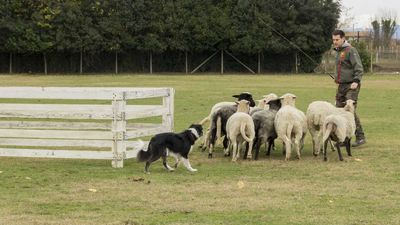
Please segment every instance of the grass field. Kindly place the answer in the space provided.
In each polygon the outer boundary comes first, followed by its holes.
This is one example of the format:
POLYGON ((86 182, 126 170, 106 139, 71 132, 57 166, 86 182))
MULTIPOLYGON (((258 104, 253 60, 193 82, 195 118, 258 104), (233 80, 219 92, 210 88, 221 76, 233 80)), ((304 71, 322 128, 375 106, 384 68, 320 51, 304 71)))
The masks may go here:
MULTIPOLYGON (((345 157, 345 162, 338 161, 337 152, 329 152, 328 162, 323 162, 322 157, 312 157, 310 135, 306 135, 306 143, 301 160, 284 161, 281 151, 281 143, 276 142, 278 149, 268 158, 262 153, 260 160, 231 162, 229 158, 224 158, 221 147, 216 149, 214 159, 207 159, 207 153, 196 150, 190 155, 192 166, 199 171, 191 174, 182 166, 172 173, 167 172, 160 161, 152 164, 150 176, 143 173, 144 163, 138 163, 133 159, 125 161, 124 169, 112 169, 110 161, 15 158, 0 157, 0 224, 130 224, 317 224, 400 224, 400 123, 400 77, 396 75, 385 75, 381 76, 365 75, 359 100, 358 110, 368 141, 366 145, 353 150, 353 158, 345 157), (96 188, 96 192, 88 191, 96 188)), ((335 83, 326 75, 267 75, 263 76, 237 75, 217 75, 175 76, 171 75, 69 76, 16 76, 1 75, 0 86, 104 86, 171 87, 176 88, 175 103, 175 130, 180 131, 205 117, 214 103, 234 100, 230 95, 249 90, 256 99, 271 92, 279 95, 289 92, 297 95, 297 107, 304 111, 313 100, 334 101, 335 83)))

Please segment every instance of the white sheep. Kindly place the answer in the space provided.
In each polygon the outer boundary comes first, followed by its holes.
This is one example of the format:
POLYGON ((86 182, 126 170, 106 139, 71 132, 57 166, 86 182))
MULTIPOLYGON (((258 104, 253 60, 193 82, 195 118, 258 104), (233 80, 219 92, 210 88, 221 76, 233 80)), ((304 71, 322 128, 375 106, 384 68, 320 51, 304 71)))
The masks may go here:
POLYGON ((355 133, 356 126, 354 116, 354 100, 347 100, 344 108, 338 108, 336 112, 326 117, 323 126, 323 139, 324 147, 323 151, 324 155, 324 161, 327 161, 327 151, 326 151, 328 139, 330 139, 336 143, 335 147, 336 146, 338 153, 340 161, 344 161, 340 149, 340 144, 344 142, 348 156, 352 156, 351 153, 351 147, 350 142, 352 137, 355 133))
POLYGON ((251 159, 251 155, 254 136, 255 138, 255 133, 254 124, 251 116, 248 114, 250 109, 249 102, 245 100, 238 101, 238 108, 237 112, 232 115, 228 120, 226 126, 227 136, 232 146, 232 161, 236 161, 240 155, 240 151, 241 143, 244 141, 248 142, 249 149, 247 157, 251 159))
POLYGON ((306 114, 308 127, 308 128, 312 137, 313 148, 313 152, 314 156, 315 156, 319 155, 322 143, 322 128, 326 117, 336 112, 337 108, 332 104, 328 102, 324 101, 315 101, 309 104, 306 114))
POLYGON ((264 95, 262 99, 258 100, 259 103, 258 104, 256 107, 250 109, 250 113, 248 114, 252 115, 257 112, 261 111, 262 110, 267 110, 269 109, 269 105, 268 102, 270 102, 272 100, 278 99, 278 96, 276 94, 272 93, 271 93, 267 95, 264 95))
MULTIPOLYGON (((203 125, 210 120, 211 122, 204 136, 204 141, 200 146, 204 152, 209 146, 209 157, 212 158, 212 147, 215 143, 215 140, 221 136, 221 129, 224 130, 225 128, 220 127, 225 125, 227 118, 235 112, 236 112, 236 108, 234 108, 234 112, 229 112, 233 107, 236 107, 236 103, 234 102, 221 102, 215 104, 212 108, 208 116, 203 119, 199 124, 203 125), (217 120, 216 118, 222 115, 225 120, 224 122, 219 121, 219 123, 223 123, 219 126, 216 124, 217 120), (218 130, 219 132, 218 134, 214 131, 218 130)), ((251 107, 255 107, 255 103, 252 97, 252 94, 248 92, 241 92, 243 93, 231 96, 240 100, 244 99, 248 100, 251 107)), ((224 148, 226 143, 228 142, 224 139, 224 148)))
POLYGON ((288 93, 280 97, 282 106, 276 115, 274 123, 277 134, 279 139, 283 141, 286 154, 285 160, 287 161, 290 159, 291 153, 292 143, 297 153, 297 156, 300 160, 300 150, 304 143, 304 138, 307 131, 307 122, 305 114, 301 111, 295 108, 295 102, 296 96, 292 94, 288 93))
POLYGON ((271 100, 275 100, 279 98, 278 97, 275 93, 271 93, 267 95, 262 96, 264 97, 263 98, 265 101, 265 109, 268 110, 269 108, 269 104, 268 104, 271 100))
POLYGON ((218 103, 217 103, 212 107, 208 116, 206 117, 198 124, 203 125, 207 122, 211 120, 210 119, 214 113, 222 107, 225 106, 233 106, 237 104, 234 102, 220 102, 218 103))
MULTIPOLYGON (((209 121, 211 121, 210 120, 216 112, 222 108, 227 107, 232 107, 236 106, 236 103, 234 102, 218 102, 220 103, 216 103, 212 108, 208 116, 203 119, 200 123, 202 125, 203 125, 209 121)), ((212 125, 211 123, 205 133, 203 141, 201 145, 200 146, 202 149, 202 151, 205 151, 210 144, 211 127, 212 125)))

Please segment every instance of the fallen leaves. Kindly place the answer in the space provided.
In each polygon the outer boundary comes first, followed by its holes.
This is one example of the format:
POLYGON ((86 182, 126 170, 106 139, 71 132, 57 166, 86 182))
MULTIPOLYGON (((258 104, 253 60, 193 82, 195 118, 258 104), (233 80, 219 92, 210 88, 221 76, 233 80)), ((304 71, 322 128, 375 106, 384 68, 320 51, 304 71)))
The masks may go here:
POLYGON ((142 177, 133 177, 129 179, 133 180, 132 181, 136 182, 140 182, 146 180, 142 177))
POLYGON ((245 185, 243 181, 238 181, 237 185, 239 189, 242 189, 245 185))
POLYGON ((87 190, 94 193, 98 192, 96 191, 98 190, 91 188, 87 190))
POLYGON ((362 162, 362 160, 358 158, 353 159, 358 162, 362 162))
POLYGON ((131 177, 127 179, 131 180, 133 182, 144 182, 145 184, 149 184, 152 182, 149 180, 145 180, 145 178, 141 177, 131 177))

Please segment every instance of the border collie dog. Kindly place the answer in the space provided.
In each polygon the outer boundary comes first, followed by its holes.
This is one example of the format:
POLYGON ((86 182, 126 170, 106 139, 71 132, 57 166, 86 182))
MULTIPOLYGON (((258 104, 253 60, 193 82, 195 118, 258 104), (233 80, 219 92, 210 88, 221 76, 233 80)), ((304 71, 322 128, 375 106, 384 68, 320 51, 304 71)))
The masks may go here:
POLYGON ((138 161, 142 162, 146 161, 145 168, 145 173, 149 173, 149 168, 152 162, 162 158, 164 167, 169 171, 174 171, 174 168, 171 168, 167 163, 167 156, 171 155, 175 158, 176 162, 174 167, 176 168, 181 160, 185 166, 189 171, 193 172, 198 171, 191 167, 188 157, 189 152, 191 151, 192 147, 197 139, 203 135, 202 126, 198 124, 192 124, 189 128, 180 133, 174 133, 170 132, 162 133, 158 134, 151 138, 147 150, 143 149, 144 145, 141 146, 142 150, 139 151, 137 157, 138 161))

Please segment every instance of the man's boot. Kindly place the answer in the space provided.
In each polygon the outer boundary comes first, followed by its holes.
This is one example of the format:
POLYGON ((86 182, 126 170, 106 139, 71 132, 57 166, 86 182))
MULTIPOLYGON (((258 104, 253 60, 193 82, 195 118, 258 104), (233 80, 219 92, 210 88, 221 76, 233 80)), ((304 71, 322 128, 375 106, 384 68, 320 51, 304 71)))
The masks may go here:
POLYGON ((359 138, 361 139, 356 139, 355 143, 352 144, 352 147, 357 147, 366 143, 366 142, 365 138, 359 138))

